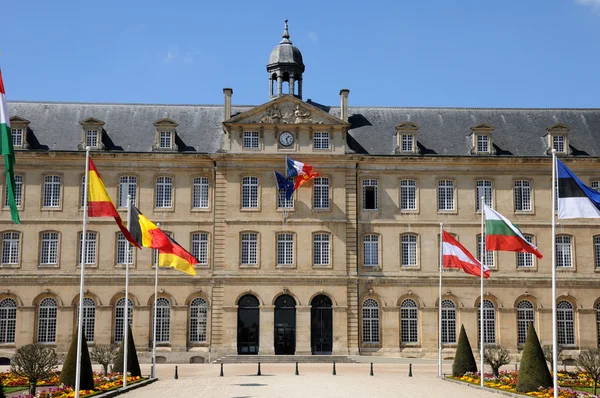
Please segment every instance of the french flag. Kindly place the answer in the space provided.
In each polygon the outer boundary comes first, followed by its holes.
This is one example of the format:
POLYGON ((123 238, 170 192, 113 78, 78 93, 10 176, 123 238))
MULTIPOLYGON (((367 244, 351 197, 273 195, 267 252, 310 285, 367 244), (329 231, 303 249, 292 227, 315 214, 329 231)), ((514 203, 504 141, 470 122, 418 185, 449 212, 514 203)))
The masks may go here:
POLYGON ((298 189, 301 185, 310 180, 314 178, 319 176, 318 172, 313 172, 313 166, 287 158, 287 177, 295 177, 294 190, 298 189))
POLYGON ((587 186, 570 170, 557 157, 558 181, 558 219, 577 218, 600 218, 600 193, 587 186))

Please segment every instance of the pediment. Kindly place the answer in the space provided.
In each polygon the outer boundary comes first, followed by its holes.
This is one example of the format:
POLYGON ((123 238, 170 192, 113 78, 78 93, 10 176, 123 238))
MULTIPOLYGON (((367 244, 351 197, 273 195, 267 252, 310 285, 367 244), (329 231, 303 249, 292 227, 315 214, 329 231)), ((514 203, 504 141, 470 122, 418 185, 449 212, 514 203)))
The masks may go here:
POLYGON ((79 122, 82 126, 86 126, 93 125, 102 126, 106 123, 104 121, 97 119, 93 117, 89 117, 89 118, 83 120, 79 122))
POLYGON ((318 108, 290 95, 284 95, 274 100, 243 113, 235 116, 226 121, 225 124, 267 124, 280 125, 278 124, 293 125, 311 124, 318 125, 345 125, 349 123, 329 114, 318 108))
POLYGON ((553 125, 548 127, 546 130, 548 131, 552 131, 567 132, 570 130, 570 127, 562 123, 557 123, 553 125))
POLYGON ((412 130, 417 130, 419 129, 419 125, 413 122, 407 121, 405 121, 400 123, 394 128, 397 130, 401 130, 405 131, 412 130))
POLYGON ((487 123, 481 123, 471 127, 472 132, 473 131, 478 131, 476 130, 482 131, 480 130, 486 131, 490 131, 495 129, 495 127, 494 126, 487 123))
POLYGON ((152 124, 156 127, 173 127, 173 128, 178 126, 178 123, 173 120, 169 118, 164 118, 157 120, 152 124))
POLYGON ((26 119, 19 116, 13 116, 9 119, 12 126, 13 125, 26 125, 30 124, 30 121, 26 119))

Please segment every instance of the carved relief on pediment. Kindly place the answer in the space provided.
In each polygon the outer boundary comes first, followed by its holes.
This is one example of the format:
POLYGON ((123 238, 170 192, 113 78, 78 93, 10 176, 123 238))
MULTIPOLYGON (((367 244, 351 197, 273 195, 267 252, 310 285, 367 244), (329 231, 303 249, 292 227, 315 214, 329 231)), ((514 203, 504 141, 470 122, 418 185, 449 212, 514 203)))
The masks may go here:
POLYGON ((253 116, 243 121, 246 123, 283 124, 324 124, 323 120, 312 115, 311 111, 293 103, 284 103, 282 104, 275 104, 267 108, 264 113, 253 116))

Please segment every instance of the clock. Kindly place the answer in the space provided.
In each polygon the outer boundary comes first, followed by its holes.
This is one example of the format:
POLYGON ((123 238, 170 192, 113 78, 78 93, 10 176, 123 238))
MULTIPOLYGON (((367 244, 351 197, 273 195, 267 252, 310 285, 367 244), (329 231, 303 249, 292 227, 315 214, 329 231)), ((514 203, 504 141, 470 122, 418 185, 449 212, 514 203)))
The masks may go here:
POLYGON ((279 137, 279 141, 281 145, 287 147, 293 144, 294 142, 294 136, 291 132, 287 131, 283 131, 280 135, 279 137))

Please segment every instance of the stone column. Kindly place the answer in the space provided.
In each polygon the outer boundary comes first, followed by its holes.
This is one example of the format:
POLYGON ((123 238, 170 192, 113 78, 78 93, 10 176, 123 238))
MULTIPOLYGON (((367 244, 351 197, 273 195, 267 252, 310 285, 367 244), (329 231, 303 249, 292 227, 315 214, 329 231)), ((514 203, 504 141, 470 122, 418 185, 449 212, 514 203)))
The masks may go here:
POLYGON ((302 98, 302 79, 299 79, 298 82, 298 96, 301 100, 302 98))
POLYGON ((260 331, 259 350, 259 354, 264 355, 274 355, 274 313, 275 305, 265 305, 260 307, 260 331))
POLYGON ((304 306, 298 305, 296 307, 296 355, 311 355, 311 305, 304 306))
POLYGON ((269 75, 269 80, 268 78, 269 84, 269 96, 272 97, 273 97, 273 81, 270 74, 269 75))
POLYGON ((277 86, 278 86, 277 90, 277 94, 278 96, 282 94, 282 85, 283 81, 282 76, 278 76, 277 79, 277 86))
POLYGON ((294 85, 295 81, 294 77, 290 76, 289 81, 289 86, 290 90, 289 94, 294 95, 295 93, 295 89, 294 85))

